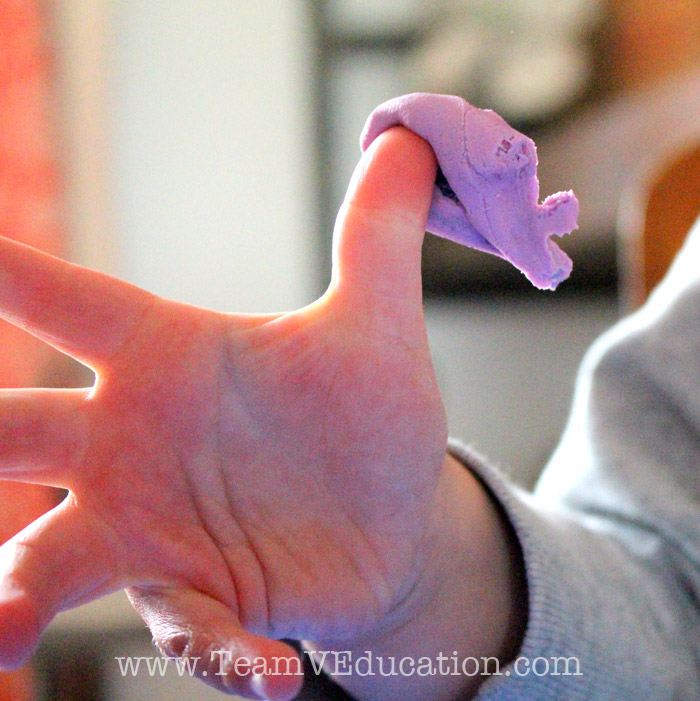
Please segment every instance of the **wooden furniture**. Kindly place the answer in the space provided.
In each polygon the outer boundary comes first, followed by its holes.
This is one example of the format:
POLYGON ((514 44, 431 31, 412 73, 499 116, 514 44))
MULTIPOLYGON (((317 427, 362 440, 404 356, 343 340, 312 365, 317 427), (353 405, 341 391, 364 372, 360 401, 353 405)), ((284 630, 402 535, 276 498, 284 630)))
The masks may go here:
POLYGON ((663 277, 693 224, 700 215, 700 141, 649 167, 631 180, 621 202, 619 223, 621 264, 621 290, 624 306, 629 310, 638 307, 663 277))
POLYGON ((624 89, 635 89, 665 80, 673 75, 697 65, 700 58, 700 0, 607 0, 610 26, 610 47, 608 61, 612 81, 618 87, 624 89))

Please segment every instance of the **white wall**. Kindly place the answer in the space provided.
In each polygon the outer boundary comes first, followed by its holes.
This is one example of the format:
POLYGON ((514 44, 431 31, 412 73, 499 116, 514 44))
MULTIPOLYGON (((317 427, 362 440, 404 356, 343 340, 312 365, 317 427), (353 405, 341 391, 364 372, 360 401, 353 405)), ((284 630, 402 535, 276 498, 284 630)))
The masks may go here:
POLYGON ((432 354, 447 414, 451 435, 472 445, 518 482, 529 486, 533 483, 559 439, 569 413, 576 372, 584 353, 595 338, 616 321, 618 313, 617 301, 610 296, 591 299, 559 296, 544 291, 539 297, 528 301, 483 298, 428 305, 426 315, 432 354))
MULTIPOLYGON (((118 3, 79 3, 74 0, 63 9, 75 38, 99 4, 103 7, 102 42, 92 40, 92 48, 100 53, 105 73, 98 91, 105 101, 100 103, 88 85, 82 95, 103 113, 102 149, 107 172, 102 174, 108 204, 103 210, 110 224, 78 233, 78 237, 102 237, 101 246, 110 251, 109 256, 85 261, 158 293, 192 303, 233 311, 277 311, 309 302, 318 280, 314 275, 312 180, 309 99, 311 75, 306 37, 308 29, 303 2, 220 0, 122 0, 118 3)), ((80 125, 74 125, 76 146, 80 149, 80 125)), ((75 257, 82 258, 85 247, 78 242, 75 257)))

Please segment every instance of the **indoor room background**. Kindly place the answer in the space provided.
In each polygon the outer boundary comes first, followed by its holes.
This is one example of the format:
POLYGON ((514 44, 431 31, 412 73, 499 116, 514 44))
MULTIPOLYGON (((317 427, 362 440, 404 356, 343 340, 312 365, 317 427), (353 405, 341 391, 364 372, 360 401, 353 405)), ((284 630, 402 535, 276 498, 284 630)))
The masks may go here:
MULTIPOLYGON (((411 91, 457 93, 479 107, 495 109, 539 144, 541 196, 572 187, 581 201, 580 230, 560 243, 574 260, 574 275, 554 293, 532 290, 522 276, 494 258, 427 237, 424 252, 425 309, 430 342, 452 436, 468 441, 525 486, 532 486, 564 427, 578 364, 591 341, 621 314, 624 248, 616 229, 619 206, 630 183, 653 156, 698 133, 700 2, 661 3, 626 0, 443 0, 427 3, 416 0, 117 0, 40 1, 51 66, 50 76, 64 256, 169 297, 226 311, 283 311, 305 305, 320 295, 329 281, 332 221, 359 153, 358 137, 366 116, 381 101, 411 91)), ((123 675, 114 656, 153 655, 146 630, 120 594, 58 617, 37 655, 37 688, 50 699, 221 699, 217 693, 170 670, 167 675, 123 675), (73 682, 87 695, 70 696, 73 682)))

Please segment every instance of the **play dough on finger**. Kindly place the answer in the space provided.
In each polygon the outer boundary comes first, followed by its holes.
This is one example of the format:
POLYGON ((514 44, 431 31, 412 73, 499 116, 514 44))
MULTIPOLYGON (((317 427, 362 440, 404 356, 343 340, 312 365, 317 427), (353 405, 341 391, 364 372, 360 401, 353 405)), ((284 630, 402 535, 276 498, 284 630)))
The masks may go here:
POLYGON ((379 134, 393 126, 402 125, 428 141, 436 155, 439 168, 426 228, 430 232, 465 245, 497 255, 512 263, 539 289, 553 289, 571 273, 571 259, 551 240, 551 236, 568 234, 576 228, 579 204, 572 191, 553 193, 540 204, 536 149, 533 141, 510 126, 495 112, 474 107, 458 96, 414 93, 389 100, 376 108, 367 120, 361 136, 361 146, 364 151, 379 134))

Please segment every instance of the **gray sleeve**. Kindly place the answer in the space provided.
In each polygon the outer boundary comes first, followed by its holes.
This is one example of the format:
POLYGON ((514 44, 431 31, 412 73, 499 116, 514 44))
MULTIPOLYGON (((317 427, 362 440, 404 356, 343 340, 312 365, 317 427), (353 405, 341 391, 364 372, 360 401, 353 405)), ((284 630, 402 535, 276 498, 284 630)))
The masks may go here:
POLYGON ((582 366, 570 420, 561 443, 532 495, 521 491, 463 446, 452 444, 451 450, 478 475, 508 515, 522 548, 528 585, 528 622, 518 661, 488 679, 481 688, 479 699, 700 699, 700 264, 700 229, 697 225, 673 268, 645 308, 621 323, 594 345, 582 366))

